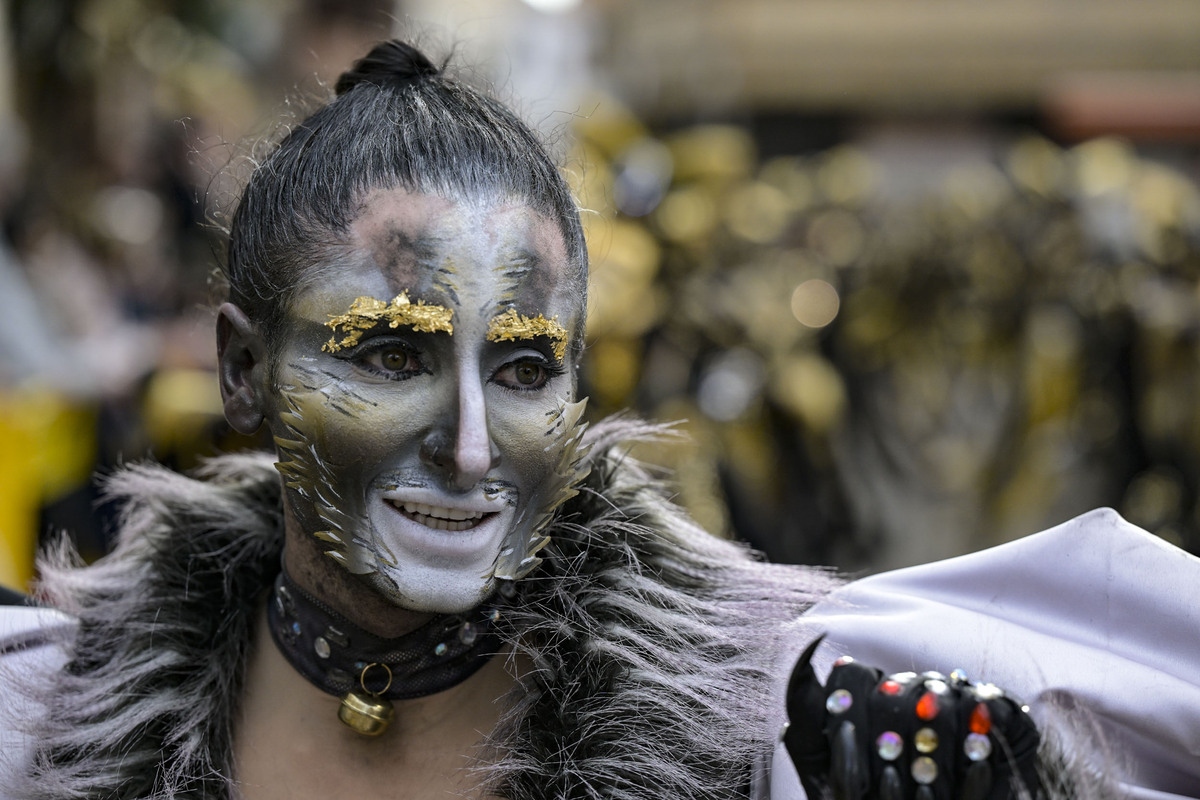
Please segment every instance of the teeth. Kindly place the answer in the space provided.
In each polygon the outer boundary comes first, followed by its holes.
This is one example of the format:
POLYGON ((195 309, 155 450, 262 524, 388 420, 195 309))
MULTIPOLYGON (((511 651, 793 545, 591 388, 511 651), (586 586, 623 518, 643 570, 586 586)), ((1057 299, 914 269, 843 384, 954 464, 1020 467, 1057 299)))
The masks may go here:
POLYGON ((478 523, 474 520, 468 521, 451 521, 415 514, 411 518, 418 523, 437 530, 452 532, 463 531, 473 527, 478 523))
POLYGON ((452 532, 466 530, 472 528, 485 516, 485 512, 434 506, 425 504, 404 502, 405 503, 391 503, 418 523, 434 529, 452 532))
POLYGON ((454 521, 467 520, 478 520, 484 516, 483 512, 432 506, 418 503, 402 503, 403 510, 411 514, 425 516, 454 521))

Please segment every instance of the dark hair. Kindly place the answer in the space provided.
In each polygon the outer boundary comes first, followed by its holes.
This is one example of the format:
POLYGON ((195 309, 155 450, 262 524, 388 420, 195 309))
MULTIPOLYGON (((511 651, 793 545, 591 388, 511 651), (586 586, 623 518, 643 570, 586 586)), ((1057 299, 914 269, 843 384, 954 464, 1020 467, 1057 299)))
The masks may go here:
MULTIPOLYGON (((577 206, 561 174, 536 135, 502 103, 448 76, 417 49, 401 41, 389 41, 378 45, 337 80, 335 99, 297 125, 254 170, 242 194, 230 226, 226 269, 230 300, 240 306, 259 327, 270 346, 288 304, 304 283, 320 279, 316 258, 338 248, 357 214, 361 198, 370 190, 400 187, 412 191, 450 196, 495 192, 520 199, 559 224, 581 298, 586 294, 587 255, 577 206)), ((582 345, 582 335, 576 335, 576 348, 582 345)))

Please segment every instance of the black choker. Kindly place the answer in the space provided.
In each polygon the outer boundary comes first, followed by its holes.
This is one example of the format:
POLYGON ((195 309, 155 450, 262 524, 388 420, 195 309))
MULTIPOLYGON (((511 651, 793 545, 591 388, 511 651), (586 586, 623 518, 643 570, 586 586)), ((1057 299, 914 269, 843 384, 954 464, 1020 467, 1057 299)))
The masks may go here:
POLYGON ((501 641, 494 628, 502 613, 495 604, 486 604, 461 615, 439 615, 413 632, 388 640, 365 631, 295 584, 283 569, 276 579, 268 606, 269 627, 274 641, 291 666, 322 691, 343 698, 338 717, 352 728, 367 735, 377 735, 386 730, 393 713, 390 701, 421 697, 448 689, 474 674, 500 649, 501 641))

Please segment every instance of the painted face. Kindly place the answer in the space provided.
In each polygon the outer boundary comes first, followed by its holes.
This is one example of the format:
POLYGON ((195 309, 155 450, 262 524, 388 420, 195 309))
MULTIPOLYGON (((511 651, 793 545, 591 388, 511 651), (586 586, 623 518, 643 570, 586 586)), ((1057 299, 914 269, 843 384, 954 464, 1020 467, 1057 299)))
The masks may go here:
POLYGON ((317 265, 313 284, 299 293, 288 312, 288 327, 274 371, 272 422, 290 506, 304 532, 325 542, 327 555, 368 581, 394 604, 411 610, 448 613, 469 609, 488 598, 497 577, 518 577, 537 563, 532 554, 545 542, 539 529, 575 483, 581 404, 574 404, 570 340, 583 309, 572 291, 565 248, 557 226, 524 204, 482 199, 456 200, 395 189, 371 193, 350 230, 349 245, 333 264, 317 265))

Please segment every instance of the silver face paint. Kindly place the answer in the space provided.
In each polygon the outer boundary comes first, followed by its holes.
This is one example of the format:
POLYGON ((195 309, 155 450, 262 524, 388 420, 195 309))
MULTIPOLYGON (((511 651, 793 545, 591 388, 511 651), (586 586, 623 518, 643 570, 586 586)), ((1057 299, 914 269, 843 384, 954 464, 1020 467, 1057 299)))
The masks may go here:
POLYGON ((331 558, 365 579, 393 603, 410 610, 447 613, 465 610, 487 599, 497 578, 520 578, 537 564, 536 551, 546 543, 542 529, 579 478, 582 403, 573 403, 572 366, 560 342, 546 335, 501 339, 488 334, 496 318, 513 315, 561 321, 563 331, 573 331, 583 310, 571 290, 563 241, 555 225, 525 205, 485 199, 457 200, 388 189, 369 196, 351 230, 351 246, 335 264, 324 265, 322 282, 303 291, 292 304, 277 369, 272 421, 289 503, 303 532, 320 540, 331 558), (403 293, 411 303, 444 308, 453 314, 452 332, 384 320, 378 326, 355 327, 356 340, 329 350, 329 319, 342 319, 366 297, 388 304, 403 293))

